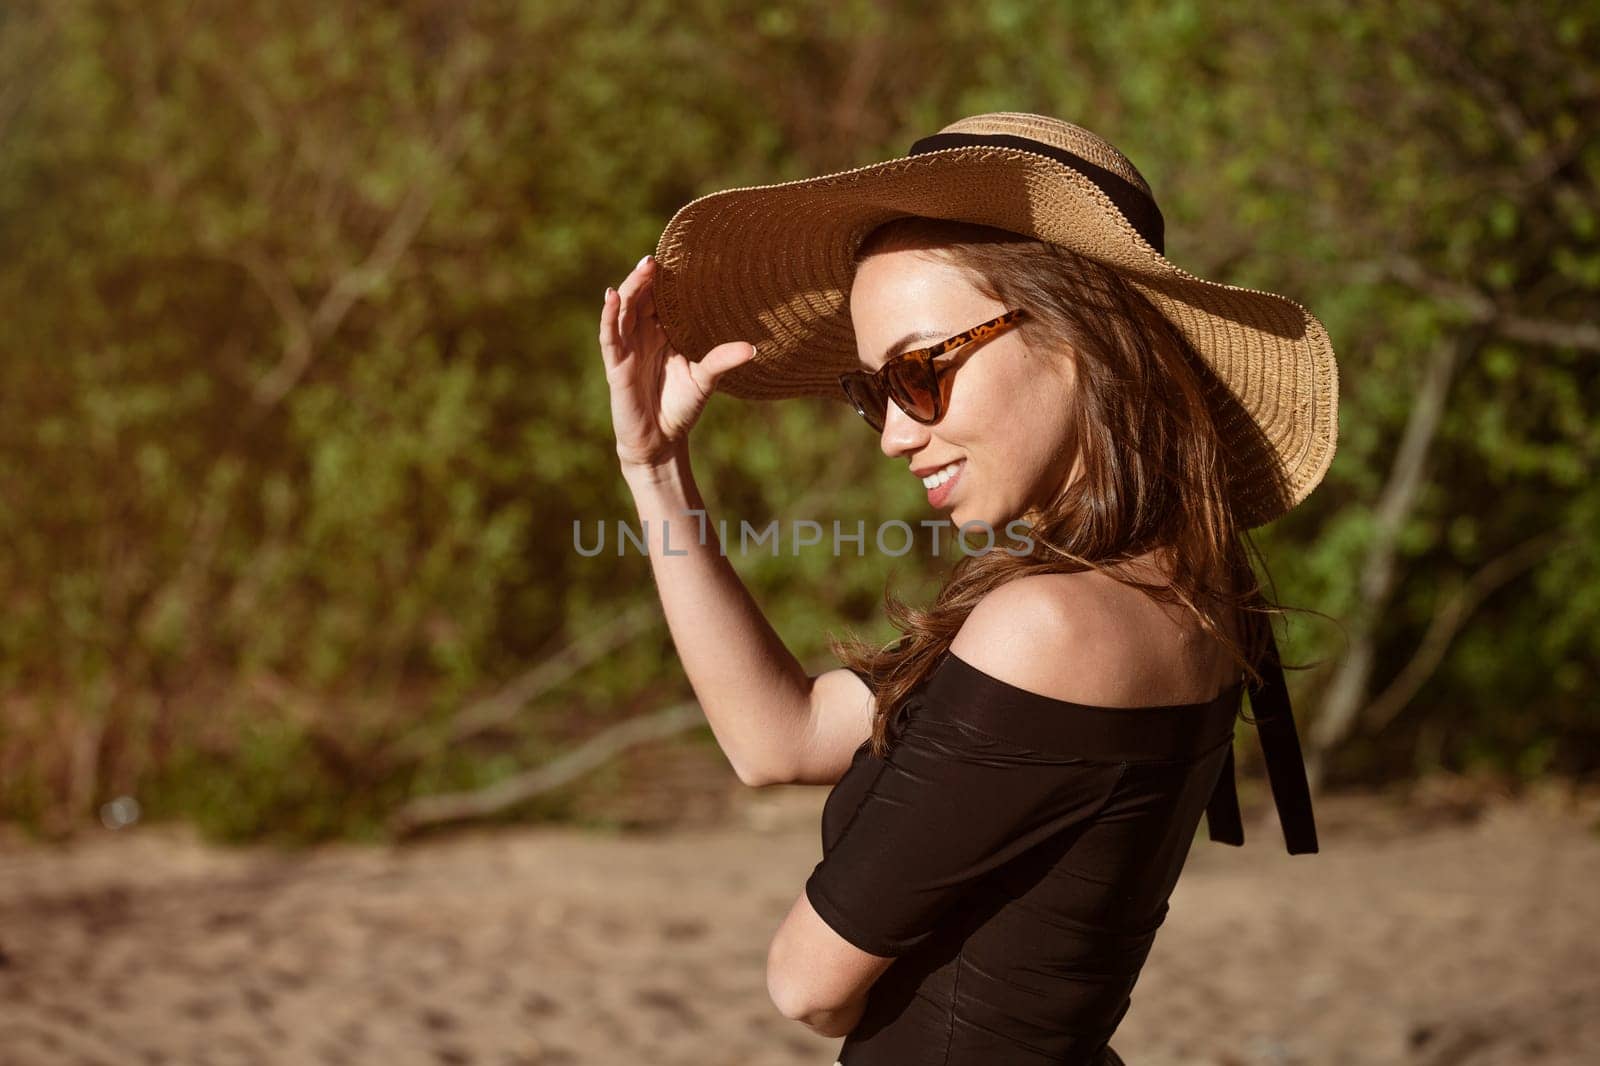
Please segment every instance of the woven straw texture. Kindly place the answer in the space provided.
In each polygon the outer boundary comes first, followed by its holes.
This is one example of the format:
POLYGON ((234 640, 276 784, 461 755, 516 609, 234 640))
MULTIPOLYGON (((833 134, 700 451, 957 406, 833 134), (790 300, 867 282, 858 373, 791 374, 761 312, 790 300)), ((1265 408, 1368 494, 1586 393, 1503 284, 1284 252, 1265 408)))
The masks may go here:
MULTIPOLYGON (((847 302, 857 246, 873 228, 897 216, 914 215, 981 223, 1058 244, 1118 269, 1184 332, 1211 371, 1205 384, 1230 465, 1230 495, 1237 517, 1247 528, 1270 522, 1303 500, 1323 478, 1335 454, 1338 372, 1328 333, 1308 309, 1279 295, 1209 282, 1177 268, 1148 244, 1093 181, 1056 159, 1010 147, 966 147, 940 150, 798 181, 725 190, 695 199, 675 213, 658 242, 655 307, 673 348, 695 361, 718 344, 738 340, 758 345, 757 357, 721 376, 717 388, 739 399, 768 401, 813 395, 847 402, 836 377, 860 366, 847 302)), ((997 113, 961 119, 941 133, 1015 134, 1068 150, 1148 191, 1148 184, 1122 153, 1092 133, 1058 119, 1022 113, 997 113)))

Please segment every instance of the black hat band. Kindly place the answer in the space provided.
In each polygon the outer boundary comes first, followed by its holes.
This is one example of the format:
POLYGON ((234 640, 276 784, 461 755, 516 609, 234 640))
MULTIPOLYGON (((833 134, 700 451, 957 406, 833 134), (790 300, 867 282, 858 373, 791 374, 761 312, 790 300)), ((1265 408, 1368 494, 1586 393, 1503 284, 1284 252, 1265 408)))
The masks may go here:
POLYGON ((993 147, 1014 148, 1049 157, 1070 167, 1090 180, 1108 196, 1143 239, 1164 256, 1164 219, 1154 200, 1126 179, 1067 150, 1017 135, 995 134, 939 133, 916 141, 907 153, 908 157, 945 149, 969 147, 993 147))

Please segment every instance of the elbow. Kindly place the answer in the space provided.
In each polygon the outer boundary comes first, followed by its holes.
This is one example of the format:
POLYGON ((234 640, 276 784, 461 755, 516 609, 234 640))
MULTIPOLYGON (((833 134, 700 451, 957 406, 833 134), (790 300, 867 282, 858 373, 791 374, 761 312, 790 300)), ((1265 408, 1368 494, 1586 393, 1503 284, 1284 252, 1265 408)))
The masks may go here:
POLYGON ((769 765, 741 764, 734 765, 735 772, 740 782, 747 787, 758 788, 787 783, 789 779, 777 772, 769 765))
POLYGON ((819 1036, 827 1038, 841 1038, 849 1036, 854 1029, 860 1014, 859 1010, 837 1009, 799 1019, 806 1027, 819 1036))
POLYGON ((811 1007, 790 987, 778 979, 770 967, 767 976, 767 991, 771 1001, 784 1018, 794 1021, 803 1021, 811 1014, 811 1007))
POLYGON ((807 1008, 799 997, 796 982, 790 978, 785 965, 786 954, 783 950, 783 934, 781 929, 769 944, 766 962, 766 985, 769 998, 783 1017, 798 1021, 807 1008))
POLYGON ((817 1035, 830 1038, 847 1036, 860 1018, 865 1000, 839 1003, 828 1002, 804 977, 785 964, 779 943, 776 939, 769 951, 766 975, 768 996, 783 1017, 801 1023, 817 1035))
POLYGON ((784 950, 784 938, 781 931, 769 945, 766 967, 766 984, 769 998, 782 1016, 793 1021, 806 1022, 820 1012, 819 1006, 805 983, 789 964, 790 953, 784 950))
POLYGON ((801 1023, 817 1035, 827 1037, 843 1037, 849 1034, 859 1013, 848 1004, 833 1006, 821 1005, 802 990, 775 980, 769 970, 768 981, 768 993, 773 1003, 784 1018, 801 1023))

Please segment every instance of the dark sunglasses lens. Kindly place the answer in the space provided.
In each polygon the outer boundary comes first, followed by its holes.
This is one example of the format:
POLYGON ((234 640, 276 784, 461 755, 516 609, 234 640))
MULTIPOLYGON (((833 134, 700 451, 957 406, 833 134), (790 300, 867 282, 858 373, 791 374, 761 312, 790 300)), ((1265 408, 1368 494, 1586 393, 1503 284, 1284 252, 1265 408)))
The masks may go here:
POLYGON ((844 386, 847 397, 855 406, 875 432, 881 432, 886 398, 877 392, 871 378, 863 376, 845 379, 844 386))
POLYGON ((889 369, 888 384, 891 394, 902 409, 913 418, 925 422, 932 422, 937 412, 938 385, 930 366, 921 362, 912 361, 897 364, 889 369))

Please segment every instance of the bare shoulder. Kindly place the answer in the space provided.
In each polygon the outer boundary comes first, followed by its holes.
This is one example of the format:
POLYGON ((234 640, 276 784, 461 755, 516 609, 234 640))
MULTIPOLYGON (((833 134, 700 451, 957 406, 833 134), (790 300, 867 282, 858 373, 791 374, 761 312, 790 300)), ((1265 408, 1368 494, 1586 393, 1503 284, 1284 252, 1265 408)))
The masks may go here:
POLYGON ((1209 700, 1226 682, 1226 669, 1215 641, 1139 591, 1094 571, 1081 573, 1025 575, 986 594, 962 625, 949 649, 956 657, 1002 681, 1048 697, 1096 706, 1119 707, 1159 706, 1209 700))

